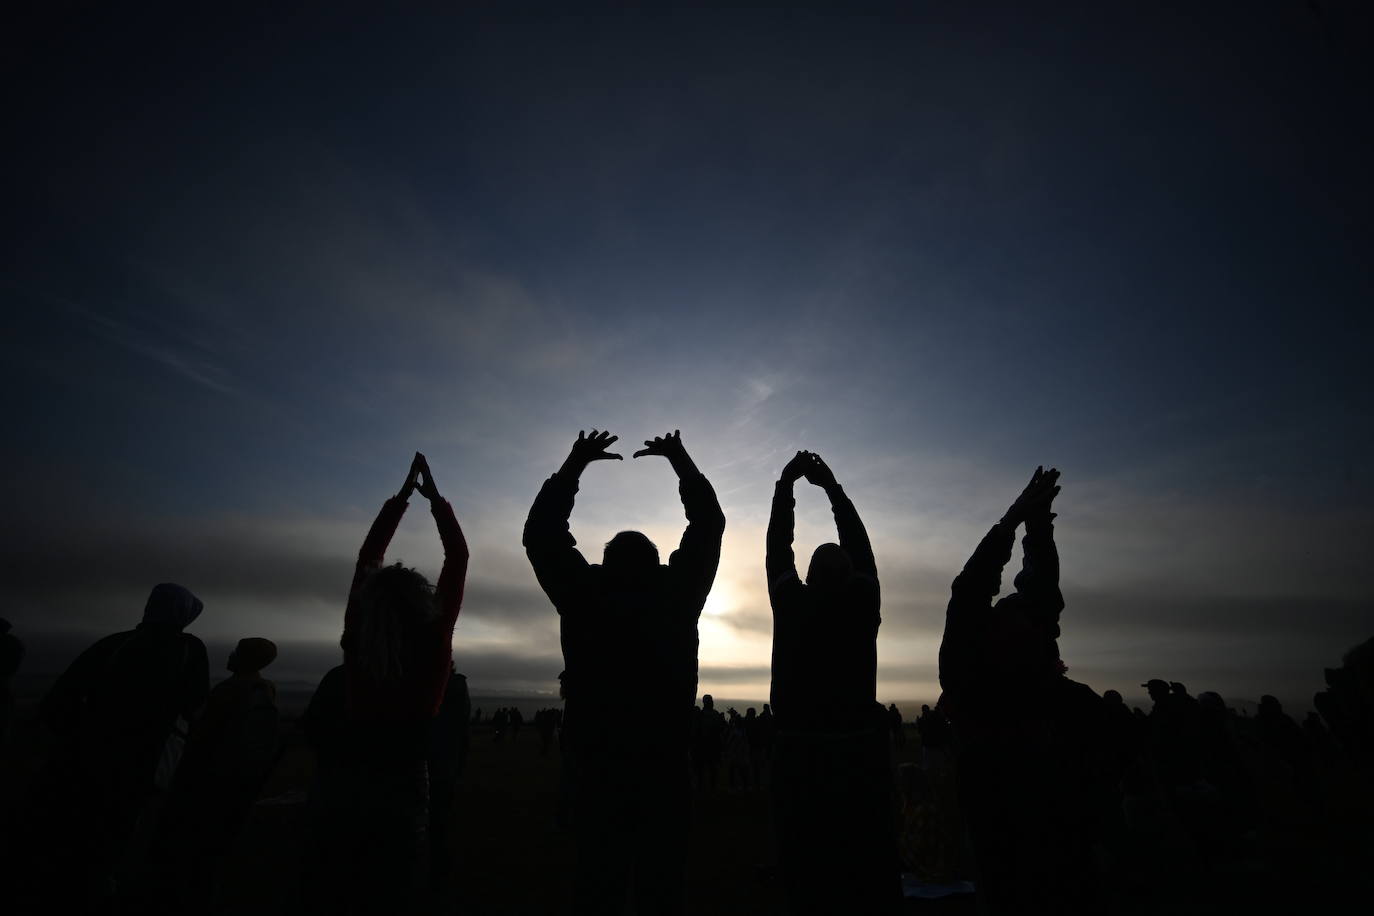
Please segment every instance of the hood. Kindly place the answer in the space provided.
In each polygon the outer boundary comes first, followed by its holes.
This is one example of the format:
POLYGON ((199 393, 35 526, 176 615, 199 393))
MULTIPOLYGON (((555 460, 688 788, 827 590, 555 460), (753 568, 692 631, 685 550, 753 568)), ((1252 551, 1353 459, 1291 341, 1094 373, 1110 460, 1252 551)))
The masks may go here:
POLYGON ((187 589, 182 586, 170 583, 163 583, 154 587, 146 603, 142 623, 149 624, 172 625, 179 629, 183 629, 195 620, 203 609, 203 603, 187 589))

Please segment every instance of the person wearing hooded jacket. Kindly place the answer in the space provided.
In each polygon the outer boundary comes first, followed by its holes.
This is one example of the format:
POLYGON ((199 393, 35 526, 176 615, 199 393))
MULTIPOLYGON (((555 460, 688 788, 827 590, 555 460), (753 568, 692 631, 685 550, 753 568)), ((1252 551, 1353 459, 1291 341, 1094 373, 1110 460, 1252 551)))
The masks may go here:
POLYGON ((577 761, 578 780, 573 819, 578 845, 574 910, 580 913, 622 912, 631 887, 637 912, 682 912, 690 799, 688 755, 697 682, 698 620, 718 567, 725 520, 712 487, 687 454, 678 432, 650 440, 633 457, 657 455, 668 459, 679 479, 679 490, 688 523, 678 548, 662 566, 655 545, 640 532, 620 532, 606 545, 602 564, 590 564, 577 548, 568 525, 581 474, 592 461, 621 459, 606 450, 618 437, 595 430, 580 434, 559 471, 544 483, 531 508, 522 539, 538 581, 560 614, 565 670, 567 738, 577 761))
POLYGON ((1066 678, 1057 643, 1064 604, 1059 585, 1059 559, 1053 538, 1052 501, 1060 491, 1058 470, 1037 468, 1026 488, 981 542, 953 583, 938 660, 943 702, 961 750, 957 764, 960 798, 974 851, 980 907, 987 913, 1104 913, 1106 905, 1091 846, 1105 830, 1104 812, 1110 810, 1121 768, 1119 755, 1105 736, 1109 725, 1107 705, 1091 688, 1066 678), (1014 591, 994 603, 1019 525, 1025 524, 1023 567, 1014 579, 1014 591))
POLYGON ((814 453, 800 450, 784 468, 776 484, 766 542, 766 570, 774 621, 771 702, 776 724, 773 770, 774 817, 780 868, 791 913, 886 913, 901 906, 900 863, 896 846, 886 710, 876 702, 876 640, 880 622, 880 591, 876 563, 867 532, 854 506, 824 461, 814 453), (805 582, 797 574, 793 549, 796 481, 804 477, 827 493, 835 520, 840 542, 823 544, 813 552, 805 582))
POLYGON ((26 877, 32 887, 40 887, 47 907, 60 903, 77 909, 102 905, 116 894, 116 874, 139 819, 155 791, 155 775, 178 716, 190 720, 205 701, 209 687, 206 646, 196 637, 182 631, 199 616, 204 604, 183 586, 164 582, 153 588, 138 627, 103 638, 84 651, 65 671, 39 704, 39 717, 55 738, 54 748, 33 795, 36 862, 26 877), (49 874, 44 864, 64 870, 60 875, 49 874))

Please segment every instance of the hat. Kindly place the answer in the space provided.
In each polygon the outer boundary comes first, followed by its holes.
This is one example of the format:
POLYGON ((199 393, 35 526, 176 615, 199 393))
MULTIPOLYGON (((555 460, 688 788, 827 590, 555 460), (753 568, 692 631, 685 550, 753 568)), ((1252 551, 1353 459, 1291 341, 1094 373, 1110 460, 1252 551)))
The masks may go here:
POLYGON ((273 642, 264 638, 245 638, 240 640, 230 657, 228 666, 231 671, 237 672, 241 671, 248 672, 257 671, 268 666, 277 657, 277 648, 273 642))
POLYGON ((1152 679, 1147 682, 1140 685, 1149 689, 1157 688, 1167 692, 1169 689, 1169 683, 1161 679, 1152 679))

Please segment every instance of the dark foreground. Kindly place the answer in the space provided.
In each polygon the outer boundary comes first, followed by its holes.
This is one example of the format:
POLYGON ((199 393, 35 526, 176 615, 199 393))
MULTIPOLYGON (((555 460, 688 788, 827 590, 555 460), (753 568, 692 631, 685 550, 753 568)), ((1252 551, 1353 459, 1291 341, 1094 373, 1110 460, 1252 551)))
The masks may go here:
MULTIPOLYGON (((1239 848, 1220 850, 1170 848, 1167 830, 1157 835, 1155 849, 1141 848, 1134 861, 1117 863, 1116 909, 1123 914, 1199 914, 1362 911, 1374 890, 1374 804, 1367 779, 1352 772, 1327 773, 1318 793, 1306 799, 1289 789, 1282 774, 1259 773, 1259 784, 1266 803, 1262 821, 1239 848)), ((559 759, 556 747, 541 757, 538 735, 529 727, 496 743, 488 730, 477 726, 458 795, 459 839, 453 878, 433 896, 431 912, 477 914, 559 913, 568 910, 574 856, 573 835, 557 827, 559 759)), ((290 728, 288 747, 221 870, 209 912, 220 914, 296 914, 310 911, 299 881, 306 849, 304 791, 310 779, 311 756, 290 728)), ((689 864, 688 912, 704 914, 781 914, 783 897, 775 879, 767 792, 727 789, 724 770, 719 788, 697 794, 689 864)), ((21 729, 3 764, 6 811, 21 796, 26 776, 42 752, 31 729, 21 729)), ((937 901, 907 899, 910 912, 975 913, 973 897, 964 894, 937 901)), ((915 762, 921 754, 914 734, 895 754, 898 762, 915 762)))

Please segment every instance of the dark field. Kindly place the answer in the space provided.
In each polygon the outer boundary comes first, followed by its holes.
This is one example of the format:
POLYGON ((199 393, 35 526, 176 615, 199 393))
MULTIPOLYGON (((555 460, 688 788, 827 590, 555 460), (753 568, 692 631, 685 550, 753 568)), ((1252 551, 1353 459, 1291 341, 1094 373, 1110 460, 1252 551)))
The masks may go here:
MULTIPOLYGON (((1339 911, 1339 903, 1351 896, 1368 901, 1374 864, 1374 803, 1368 778, 1343 767, 1325 773, 1307 799, 1294 791, 1285 775, 1256 760, 1252 762, 1265 810, 1243 849, 1209 850, 1212 862, 1203 873, 1195 849, 1140 846, 1137 860, 1118 863, 1117 909, 1123 914, 1199 914, 1339 911)), ((555 826, 560 762, 556 748, 541 758, 538 734, 529 726, 497 743, 486 725, 474 728, 467 768, 458 791, 459 838, 455 880, 434 899, 430 912, 484 914, 559 913, 568 909, 574 852, 572 836, 555 826)), ((298 881, 307 846, 303 799, 313 762, 293 729, 288 728, 288 747, 222 869, 211 911, 218 914, 292 914, 308 912, 298 881)), ((688 912, 706 914, 782 914, 780 889, 773 877, 768 800, 764 791, 728 791, 723 768, 720 788, 697 794, 689 866, 688 912)), ((6 810, 18 800, 42 751, 30 724, 19 729, 2 765, 6 810)), ((907 900, 910 912, 974 913, 971 896, 934 901, 907 900)), ((909 742, 895 754, 898 762, 918 760, 919 746, 913 729, 909 742)))

